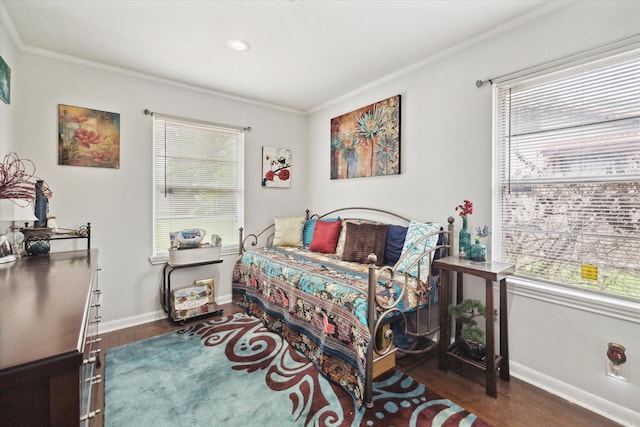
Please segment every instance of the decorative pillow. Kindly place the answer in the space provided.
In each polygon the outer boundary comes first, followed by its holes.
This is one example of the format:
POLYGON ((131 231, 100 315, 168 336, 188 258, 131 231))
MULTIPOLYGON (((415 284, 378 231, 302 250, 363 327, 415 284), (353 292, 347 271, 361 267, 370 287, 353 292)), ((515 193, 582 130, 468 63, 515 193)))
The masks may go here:
POLYGON ((338 239, 342 225, 342 221, 340 220, 334 222, 330 222, 321 220, 317 220, 314 227, 313 238, 309 247, 309 250, 317 252, 328 253, 335 253, 338 239))
MULTIPOLYGON (((303 244, 305 248, 309 247, 313 238, 313 235, 317 219, 314 218, 306 221, 304 226, 303 233, 303 244)), ((340 219, 339 217, 335 218, 323 218, 322 220, 326 222, 334 222, 340 219)))
POLYGON ((404 245, 408 227, 397 225, 389 225, 387 232, 384 256, 384 264, 392 266, 397 262, 401 255, 404 245))
POLYGON ((303 242, 302 235, 303 237, 303 230, 305 223, 305 217, 275 217, 275 228, 273 246, 301 246, 303 242))
POLYGON ((367 220, 351 219, 349 220, 345 220, 341 223, 343 224, 340 234, 336 250, 336 255, 341 258, 342 258, 346 236, 346 224, 348 223, 361 224, 365 223, 370 224, 381 224, 378 222, 367 220))
POLYGON ((362 224, 346 223, 346 235, 342 260, 364 264, 367 263, 368 254, 374 253, 377 257, 376 265, 381 266, 383 263, 388 224, 372 224, 364 223, 362 224))
MULTIPOLYGON (((420 257, 424 252, 436 246, 439 234, 432 236, 423 240, 413 248, 411 247, 424 236, 430 233, 439 231, 442 225, 435 223, 420 223, 416 221, 411 221, 408 228, 403 249, 401 255, 403 256, 408 253, 407 257, 402 260, 396 269, 400 272, 406 272, 414 277, 418 278, 418 263, 409 272, 408 270, 413 261, 420 257)), ((426 281, 429 275, 430 261, 430 257, 424 257, 420 262, 420 280, 426 281)))

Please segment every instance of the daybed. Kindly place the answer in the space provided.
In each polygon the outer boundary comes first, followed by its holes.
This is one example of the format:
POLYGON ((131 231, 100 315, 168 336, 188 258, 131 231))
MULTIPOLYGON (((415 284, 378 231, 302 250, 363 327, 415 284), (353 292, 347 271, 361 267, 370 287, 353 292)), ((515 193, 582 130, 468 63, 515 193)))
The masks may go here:
POLYGON ((240 256, 234 268, 232 290, 234 303, 245 308, 248 313, 262 319, 267 327, 285 337, 292 346, 306 355, 327 378, 335 382, 352 395, 358 405, 372 405, 372 379, 395 366, 396 351, 405 353, 429 351, 436 345, 438 332, 437 315, 440 288, 438 273, 430 266, 433 259, 448 255, 453 233, 453 218, 449 218, 448 226, 411 220, 387 211, 370 208, 343 208, 320 215, 309 215, 309 210, 304 217, 276 217, 274 223, 258 233, 245 236, 240 228, 240 256))

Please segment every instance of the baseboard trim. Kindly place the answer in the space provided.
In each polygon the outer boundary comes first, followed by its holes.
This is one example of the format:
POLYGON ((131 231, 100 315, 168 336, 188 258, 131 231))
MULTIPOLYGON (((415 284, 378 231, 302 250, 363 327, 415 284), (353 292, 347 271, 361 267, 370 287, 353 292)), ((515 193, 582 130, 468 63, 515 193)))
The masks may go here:
POLYGON ((607 418, 622 425, 631 427, 640 425, 640 414, 620 405, 548 376, 510 360, 510 372, 512 376, 562 398, 566 400, 607 418))
MULTIPOLYGON (((160 310, 126 318, 119 319, 112 321, 101 323, 100 328, 100 333, 106 333, 151 322, 168 318, 167 317, 167 313, 160 309, 160 310)), ((220 296, 215 299, 218 304, 224 304, 231 303, 232 299, 232 295, 226 295, 224 296, 220 296)))

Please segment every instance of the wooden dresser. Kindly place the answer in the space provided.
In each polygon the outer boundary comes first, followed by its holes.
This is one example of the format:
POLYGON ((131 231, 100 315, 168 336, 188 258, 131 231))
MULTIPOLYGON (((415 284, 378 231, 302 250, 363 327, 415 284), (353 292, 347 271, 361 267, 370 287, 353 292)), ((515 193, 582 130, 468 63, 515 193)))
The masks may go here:
POLYGON ((93 372, 100 360, 97 335, 97 325, 100 319, 98 311, 101 301, 97 275, 98 250, 92 249, 48 254, 22 258, 12 263, 0 264, 0 426, 58 426, 65 427, 81 425, 81 419, 93 415, 88 405, 91 395, 91 384, 98 379, 93 377, 93 372))

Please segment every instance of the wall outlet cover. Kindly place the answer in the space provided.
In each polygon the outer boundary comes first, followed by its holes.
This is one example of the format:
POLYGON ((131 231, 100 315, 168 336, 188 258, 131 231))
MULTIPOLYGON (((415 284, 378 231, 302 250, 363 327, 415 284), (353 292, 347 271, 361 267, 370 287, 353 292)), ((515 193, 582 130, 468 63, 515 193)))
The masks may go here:
POLYGON ((607 375, 624 381, 629 382, 629 362, 627 361, 621 364, 615 364, 608 359, 606 360, 607 366, 606 373, 607 375))

